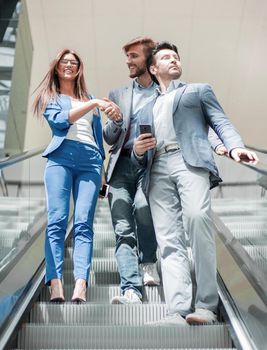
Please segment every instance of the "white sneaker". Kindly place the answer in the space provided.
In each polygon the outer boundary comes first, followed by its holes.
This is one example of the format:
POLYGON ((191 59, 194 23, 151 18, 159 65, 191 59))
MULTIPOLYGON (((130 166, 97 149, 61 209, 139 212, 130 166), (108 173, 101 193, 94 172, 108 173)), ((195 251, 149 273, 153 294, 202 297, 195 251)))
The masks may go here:
POLYGON ((194 325, 201 324, 212 324, 217 321, 217 316, 211 311, 207 309, 197 308, 196 308, 195 312, 187 315, 186 317, 186 321, 190 324, 194 325))
POLYGON ((178 313, 170 315, 169 315, 159 321, 155 321, 146 323, 145 325, 152 326, 188 326, 188 324, 184 318, 178 313))
POLYGON ((140 264, 141 269, 143 276, 143 285, 152 286, 156 286, 160 285, 160 278, 157 269, 156 263, 146 263, 144 264, 140 264))
POLYGON ((124 295, 112 297, 111 304, 142 304, 142 302, 140 298, 136 292, 132 289, 129 289, 125 291, 124 295))

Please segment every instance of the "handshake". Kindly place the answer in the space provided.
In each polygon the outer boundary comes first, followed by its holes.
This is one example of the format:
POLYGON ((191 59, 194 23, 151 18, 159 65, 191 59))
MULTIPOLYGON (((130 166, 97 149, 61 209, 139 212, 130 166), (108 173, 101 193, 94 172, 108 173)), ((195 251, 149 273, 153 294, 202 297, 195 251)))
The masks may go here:
POLYGON ((114 121, 118 122, 122 121, 122 114, 118 105, 117 105, 112 101, 107 98, 104 98, 100 101, 102 101, 102 104, 99 106, 100 110, 104 112, 108 117, 110 119, 114 121))

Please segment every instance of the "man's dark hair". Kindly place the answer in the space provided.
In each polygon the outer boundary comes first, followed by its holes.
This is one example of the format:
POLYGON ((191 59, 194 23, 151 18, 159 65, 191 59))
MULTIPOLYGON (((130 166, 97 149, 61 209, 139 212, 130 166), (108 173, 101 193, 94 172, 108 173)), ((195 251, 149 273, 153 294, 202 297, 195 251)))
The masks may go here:
POLYGON ((157 43, 155 47, 152 51, 151 55, 149 55, 146 62, 147 66, 147 69, 150 75, 152 80, 158 84, 159 84, 158 80, 157 79, 154 75, 150 73, 150 66, 154 64, 154 58, 157 53, 162 50, 167 49, 171 50, 177 53, 178 57, 180 58, 176 45, 170 43, 166 41, 162 41, 162 42, 157 43))

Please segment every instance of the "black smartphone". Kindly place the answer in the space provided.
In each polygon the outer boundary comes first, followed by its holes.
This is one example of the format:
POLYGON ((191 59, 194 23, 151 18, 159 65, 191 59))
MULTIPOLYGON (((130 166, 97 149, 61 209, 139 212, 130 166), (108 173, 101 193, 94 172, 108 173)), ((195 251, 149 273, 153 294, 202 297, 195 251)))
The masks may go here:
POLYGON ((140 124, 139 126, 140 130, 140 134, 151 133, 152 135, 152 126, 149 124, 140 124))
POLYGON ((107 197, 109 192, 109 187, 111 187, 107 184, 104 184, 101 189, 100 188, 99 195, 104 198, 105 198, 107 197))

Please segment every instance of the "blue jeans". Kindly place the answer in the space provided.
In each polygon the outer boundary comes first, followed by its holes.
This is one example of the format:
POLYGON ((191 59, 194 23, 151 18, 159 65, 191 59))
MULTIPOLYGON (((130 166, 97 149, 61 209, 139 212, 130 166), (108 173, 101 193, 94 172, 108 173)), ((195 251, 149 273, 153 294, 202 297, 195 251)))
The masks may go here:
POLYGON ((74 277, 76 281, 79 278, 88 281, 92 255, 93 241, 93 220, 99 191, 101 182, 102 158, 97 148, 87 144, 65 139, 61 146, 50 155, 46 167, 44 176, 47 200, 48 220, 45 243, 46 271, 45 283, 50 284, 51 279, 62 279, 64 254, 64 242, 68 221, 71 190, 73 195, 74 205, 73 230, 73 245, 74 277))
POLYGON ((156 252, 157 246, 154 229, 149 206, 146 198, 142 190, 141 185, 143 177, 143 171, 135 167, 132 163, 130 157, 124 156, 120 156, 113 173, 110 183, 109 201, 113 225, 116 237, 116 248, 115 253, 119 272, 121 280, 121 290, 123 294, 128 289, 134 289, 141 297, 142 279, 139 269, 139 263, 152 263, 157 261, 156 252))

